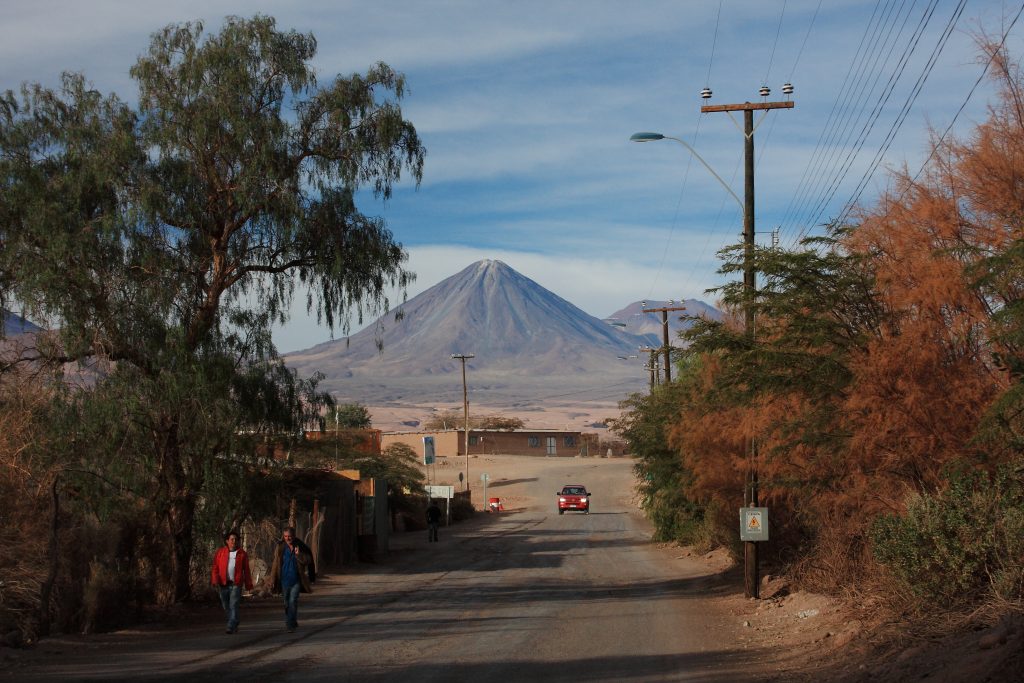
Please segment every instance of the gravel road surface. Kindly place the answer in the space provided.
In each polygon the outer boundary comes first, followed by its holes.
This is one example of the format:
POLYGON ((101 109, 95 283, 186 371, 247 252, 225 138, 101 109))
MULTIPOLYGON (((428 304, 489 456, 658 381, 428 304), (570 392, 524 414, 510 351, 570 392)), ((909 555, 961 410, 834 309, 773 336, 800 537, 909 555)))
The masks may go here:
POLYGON ((300 599, 299 630, 286 633, 278 598, 243 602, 240 632, 224 634, 219 608, 201 610, 185 623, 93 636, 46 639, 32 652, 5 660, 0 678, 14 680, 362 681, 366 682, 669 681, 753 681, 754 654, 735 643, 736 617, 716 613, 709 596, 731 590, 700 561, 677 557, 649 541, 650 528, 632 502, 631 461, 619 459, 564 459, 508 457, 473 462, 474 480, 490 468, 489 496, 501 496, 509 503, 507 511, 441 529, 440 543, 428 543, 426 531, 393 535, 391 555, 378 563, 329 577, 300 599), (593 493, 593 512, 557 514, 554 493, 565 483, 582 483, 593 493))

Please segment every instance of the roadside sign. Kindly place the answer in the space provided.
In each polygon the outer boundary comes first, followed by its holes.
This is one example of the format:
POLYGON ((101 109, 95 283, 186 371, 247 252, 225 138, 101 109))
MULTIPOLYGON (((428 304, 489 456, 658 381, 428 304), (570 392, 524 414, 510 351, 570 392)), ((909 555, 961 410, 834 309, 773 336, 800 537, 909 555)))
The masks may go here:
POLYGON ((481 481, 485 482, 489 481, 490 478, 488 473, 482 473, 480 477, 481 481))
POLYGON ((764 507, 746 507, 740 509, 740 541, 769 541, 769 531, 768 508, 764 507))
POLYGON ((430 465, 435 463, 435 451, 434 436, 422 436, 423 444, 423 465, 430 465))
POLYGON ((448 485, 427 485, 426 488, 427 495, 431 498, 442 499, 450 499, 454 497, 454 493, 455 487, 448 485))

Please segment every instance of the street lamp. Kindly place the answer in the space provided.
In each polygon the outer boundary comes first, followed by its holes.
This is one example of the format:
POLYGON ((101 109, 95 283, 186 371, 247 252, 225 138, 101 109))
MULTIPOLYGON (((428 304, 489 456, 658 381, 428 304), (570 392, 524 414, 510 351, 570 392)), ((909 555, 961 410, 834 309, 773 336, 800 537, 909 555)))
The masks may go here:
MULTIPOLYGON (((701 113, 726 112, 732 119, 732 111, 743 111, 744 125, 741 131, 744 136, 745 196, 742 202, 736 194, 692 147, 683 140, 656 133, 637 133, 630 137, 632 141, 643 142, 671 139, 681 144, 705 166, 741 207, 743 218, 744 256, 744 289, 748 298, 745 304, 745 333, 752 342, 755 337, 753 300, 756 290, 756 278, 753 261, 755 233, 754 218, 754 132, 756 127, 753 120, 754 110, 767 112, 774 109, 793 109, 796 103, 788 99, 782 102, 770 102, 717 105, 705 105, 701 107, 701 113)), ((745 558, 745 592, 748 597, 759 598, 759 563, 756 541, 744 542, 745 558)), ((752 435, 748 441, 748 453, 750 460, 749 478, 745 493, 745 503, 752 507, 758 507, 758 477, 755 440, 752 435)), ((782 88, 787 97, 793 93, 793 86, 787 82, 782 88)), ((762 86, 758 94, 767 99, 771 90, 766 86, 762 86)), ((705 100, 711 96, 710 90, 706 88, 701 94, 705 100)))
POLYGON ((645 142, 656 141, 665 139, 674 141, 680 144, 688 150, 712 175, 729 193, 736 201, 742 210, 744 207, 744 203, 732 189, 713 169, 690 144, 679 138, 664 135, 659 133, 649 132, 639 132, 631 135, 630 140, 634 142, 645 142))
POLYGON ((450 358, 461 360, 462 366, 462 378, 463 386, 465 433, 464 433, 466 461, 466 489, 469 490, 469 429, 468 406, 468 398, 466 378, 466 360, 474 358, 475 354, 467 354, 453 353, 450 358))

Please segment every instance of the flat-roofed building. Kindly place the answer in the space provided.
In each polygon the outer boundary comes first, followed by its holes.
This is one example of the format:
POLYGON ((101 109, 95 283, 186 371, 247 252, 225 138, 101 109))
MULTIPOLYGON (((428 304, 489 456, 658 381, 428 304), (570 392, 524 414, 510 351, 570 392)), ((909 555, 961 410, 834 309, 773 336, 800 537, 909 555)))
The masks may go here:
MULTIPOLYGON (((474 455, 494 454, 515 455, 559 456, 598 455, 590 453, 592 441, 579 431, 525 429, 509 431, 501 430, 471 429, 469 433, 469 454, 474 455)), ((453 430, 402 432, 384 432, 381 436, 381 445, 384 450, 393 443, 402 443, 411 447, 422 457, 424 437, 433 437, 436 456, 453 457, 465 455, 465 430, 453 430)))

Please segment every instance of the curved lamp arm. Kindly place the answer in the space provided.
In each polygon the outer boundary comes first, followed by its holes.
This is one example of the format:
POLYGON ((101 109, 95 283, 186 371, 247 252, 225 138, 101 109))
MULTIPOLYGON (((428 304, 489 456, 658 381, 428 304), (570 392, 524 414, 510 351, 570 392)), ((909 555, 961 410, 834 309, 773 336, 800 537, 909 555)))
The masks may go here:
POLYGON ((714 170, 691 145, 679 138, 668 136, 659 133, 643 132, 633 134, 629 139, 634 142, 644 142, 655 141, 665 139, 676 141, 687 149, 712 175, 729 193, 735 199, 741 210, 744 210, 744 203, 731 188, 714 170))

